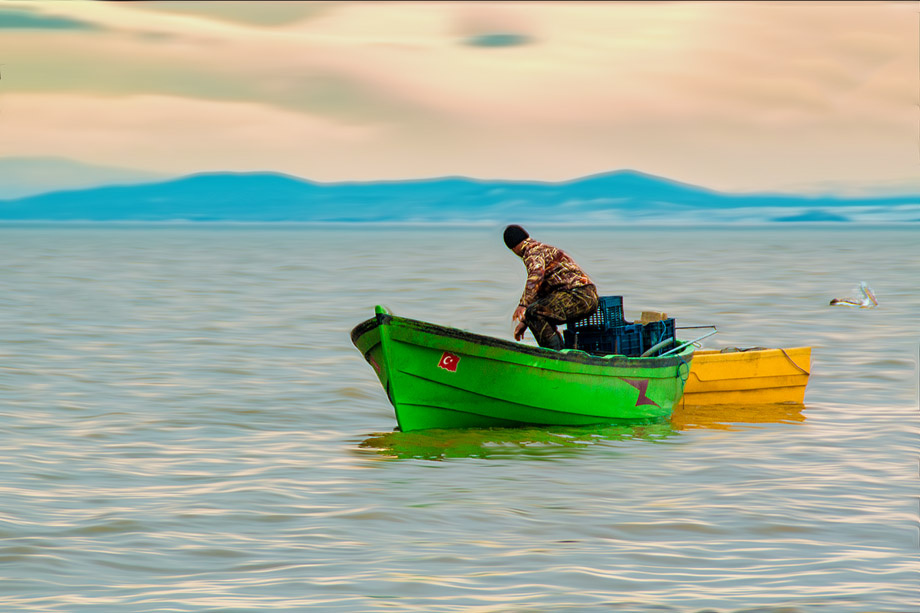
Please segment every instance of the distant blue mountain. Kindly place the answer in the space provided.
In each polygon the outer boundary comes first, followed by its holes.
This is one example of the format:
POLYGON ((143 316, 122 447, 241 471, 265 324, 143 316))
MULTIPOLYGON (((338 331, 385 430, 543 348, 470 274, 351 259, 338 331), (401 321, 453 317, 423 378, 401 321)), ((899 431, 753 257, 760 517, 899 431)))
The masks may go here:
POLYGON ((723 221, 851 221, 870 211, 875 218, 920 222, 920 195, 852 198, 774 194, 726 194, 633 171, 620 171, 559 183, 527 181, 488 181, 457 177, 404 181, 318 183, 276 173, 218 173, 193 175, 169 181, 56 192, 0 202, 0 220, 170 221, 317 222, 476 222, 513 220, 523 222, 584 223, 654 221, 700 222, 723 221))

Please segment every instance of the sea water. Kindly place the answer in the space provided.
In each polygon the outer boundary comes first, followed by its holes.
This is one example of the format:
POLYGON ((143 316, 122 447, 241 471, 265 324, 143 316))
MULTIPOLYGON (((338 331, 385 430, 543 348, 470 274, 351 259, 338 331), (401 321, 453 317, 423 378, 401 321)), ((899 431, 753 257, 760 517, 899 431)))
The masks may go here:
POLYGON ((66 613, 339 611, 370 612, 906 612, 918 611, 918 353, 920 349, 920 232, 917 227, 775 226, 752 228, 530 228, 534 237, 566 248, 596 281, 602 295, 622 295, 630 319, 649 309, 673 315, 684 339, 717 327, 704 348, 812 346, 811 376, 803 407, 736 407, 699 413, 677 412, 671 422, 647 426, 400 433, 382 388, 348 336, 381 303, 397 314, 505 338, 523 286, 524 266, 502 243, 500 226, 17 225, 0 228, 0 612, 66 613), (854 296, 861 281, 872 287, 880 304, 874 309, 830 307, 829 299, 854 296))

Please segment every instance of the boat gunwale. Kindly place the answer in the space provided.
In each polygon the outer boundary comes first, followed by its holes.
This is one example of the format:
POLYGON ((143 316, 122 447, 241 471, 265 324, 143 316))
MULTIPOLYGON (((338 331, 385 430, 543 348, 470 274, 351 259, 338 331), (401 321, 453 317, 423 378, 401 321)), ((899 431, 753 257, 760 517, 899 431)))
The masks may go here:
POLYGON ((710 362, 712 358, 718 358, 719 361, 728 361, 735 360, 739 361, 752 360, 751 356, 762 357, 778 357, 778 354, 783 354, 790 359, 792 354, 799 355, 804 355, 810 358, 812 346, 798 346, 794 347, 760 347, 747 349, 727 351, 718 349, 701 349, 695 352, 695 356, 702 361, 710 362))
POLYGON ((694 349, 690 346, 679 353, 664 357, 632 357, 621 355, 599 356, 576 350, 568 351, 560 351, 527 345, 460 329, 385 313, 380 313, 356 326, 351 330, 351 340, 356 346, 359 338, 376 327, 389 324, 392 320, 396 320, 424 333, 506 350, 512 352, 552 360, 604 367, 629 366, 641 365, 651 368, 661 368, 691 362, 694 349))

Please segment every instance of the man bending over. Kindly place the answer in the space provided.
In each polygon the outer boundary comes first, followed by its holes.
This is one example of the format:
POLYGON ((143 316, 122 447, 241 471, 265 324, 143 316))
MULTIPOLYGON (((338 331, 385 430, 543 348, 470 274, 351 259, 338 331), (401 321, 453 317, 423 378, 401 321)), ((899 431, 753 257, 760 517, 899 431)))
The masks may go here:
POLYGON ((531 239, 526 231, 519 225, 508 225, 504 231, 504 243, 523 260, 527 273, 527 279, 519 305, 514 312, 512 320, 518 322, 514 332, 514 339, 520 341, 523 337, 525 330, 529 329, 540 346, 557 350, 563 349, 563 341, 556 325, 579 320, 595 312, 598 304, 597 290, 593 282, 581 269, 567 253, 553 246, 531 239))

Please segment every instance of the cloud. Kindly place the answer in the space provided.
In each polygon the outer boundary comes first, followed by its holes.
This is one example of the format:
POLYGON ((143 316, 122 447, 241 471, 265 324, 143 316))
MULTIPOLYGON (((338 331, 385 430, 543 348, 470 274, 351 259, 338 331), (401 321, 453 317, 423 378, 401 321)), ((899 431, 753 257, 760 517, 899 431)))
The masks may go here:
POLYGON ((5 97, 3 111, 13 116, 33 116, 41 120, 6 124, 0 142, 0 157, 41 156, 51 149, 59 156, 101 165, 129 166, 128 160, 145 159, 145 166, 176 174, 208 170, 272 170, 310 177, 317 168, 330 179, 354 176, 346 173, 333 176, 328 169, 347 168, 350 152, 380 138, 374 130, 334 122, 319 116, 311 116, 252 103, 230 103, 162 96, 103 97, 80 95, 43 94, 23 94, 5 97))
POLYGON ((266 27, 281 26, 306 20, 318 18, 335 10, 337 2, 319 2, 258 0, 258 2, 220 2, 216 1, 198 2, 175 1, 171 2, 148 2, 138 3, 137 9, 146 11, 184 15, 192 15, 234 23, 266 27))
POLYGON ((97 26, 89 22, 67 17, 63 17, 52 15, 47 15, 25 8, 0 8, 0 29, 11 30, 98 30, 97 26))
MULTIPOLYGON (((149 3, 49 2, 36 4, 45 16, 94 23, 96 33, 62 30, 53 34, 11 30, 5 33, 0 128, 22 138, 4 141, 7 154, 58 154, 75 149, 63 130, 57 140, 43 126, 45 112, 60 118, 75 103, 99 135, 83 129, 85 155, 134 160, 142 168, 240 167, 243 159, 289 172, 303 160, 301 173, 317 178, 402 177, 442 174, 558 180, 627 167, 722 189, 758 189, 773 185, 846 180, 895 181, 916 171, 916 30, 906 3, 741 2, 605 3, 267 3, 261 19, 248 3, 149 3), (128 108, 160 118, 148 128, 132 123, 127 133, 140 142, 176 143, 169 157, 116 136, 128 108), (43 112, 21 104, 18 96, 41 102, 43 112), (245 156, 245 137, 254 139, 253 155, 245 156), (254 123, 264 128, 247 133, 242 127, 254 123), (300 136, 299 150, 289 134, 300 136)), ((6 6, 33 6, 12 0, 6 6)))
POLYGON ((473 36, 465 40, 465 44, 475 47, 484 47, 488 48, 495 47, 511 47, 525 45, 531 42, 531 39, 525 35, 513 33, 487 33, 473 36))

